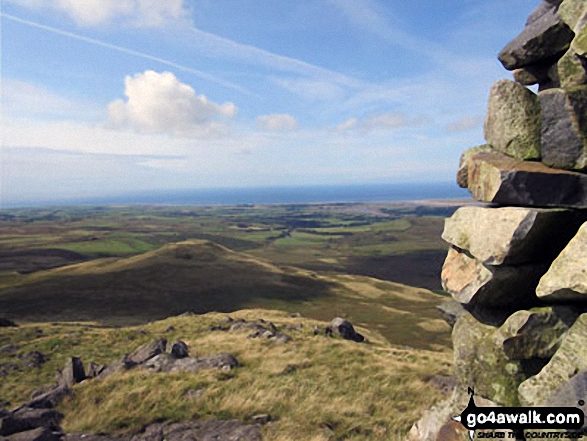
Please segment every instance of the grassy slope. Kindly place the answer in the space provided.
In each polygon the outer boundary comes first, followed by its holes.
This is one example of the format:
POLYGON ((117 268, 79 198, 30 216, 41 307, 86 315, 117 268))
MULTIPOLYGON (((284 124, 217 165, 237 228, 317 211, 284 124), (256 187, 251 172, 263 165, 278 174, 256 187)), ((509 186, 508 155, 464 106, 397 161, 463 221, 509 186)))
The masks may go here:
POLYGON ((97 260, 22 276, 7 283, 0 295, 0 311, 12 318, 29 321, 82 320, 99 321, 111 324, 135 324, 179 314, 186 311, 201 313, 213 311, 227 312, 247 308, 263 308, 299 312, 316 319, 329 320, 337 316, 344 316, 354 322, 378 329, 390 342, 424 348, 447 347, 450 343, 449 327, 438 317, 435 307, 443 298, 426 290, 359 276, 317 273, 290 267, 280 268, 246 254, 234 252, 214 243, 196 240, 166 245, 158 250, 127 258, 97 260))
POLYGON ((152 338, 183 339, 190 345, 192 355, 205 355, 226 352, 233 353, 244 366, 230 372, 209 371, 187 374, 149 374, 136 370, 101 381, 95 380, 76 385, 74 398, 62 404, 61 409, 67 415, 63 426, 70 432, 88 432, 123 433, 136 430, 153 421, 186 421, 196 418, 237 418, 245 421, 254 414, 269 413, 276 421, 264 427, 264 438, 269 441, 301 440, 316 441, 340 439, 361 441, 399 439, 428 407, 441 396, 426 380, 431 375, 449 373, 451 353, 399 348, 388 344, 379 333, 359 328, 371 341, 367 345, 312 335, 312 327, 320 322, 304 318, 287 318, 285 313, 265 310, 249 310, 232 314, 233 318, 272 320, 279 327, 289 324, 303 323, 303 329, 288 332, 295 340, 286 345, 275 345, 266 340, 246 339, 247 333, 209 332, 209 326, 220 322, 223 315, 214 313, 198 316, 176 317, 134 328, 105 328, 71 324, 26 325, 19 328, 0 328, 0 345, 18 345, 16 353, 0 352, 0 363, 14 361, 31 350, 41 350, 50 360, 40 368, 26 368, 10 374, 0 382, 0 398, 16 404, 27 399, 31 391, 51 381, 55 370, 62 366, 67 356, 80 356, 85 361, 110 362, 152 338), (172 325, 176 330, 165 331, 172 325))

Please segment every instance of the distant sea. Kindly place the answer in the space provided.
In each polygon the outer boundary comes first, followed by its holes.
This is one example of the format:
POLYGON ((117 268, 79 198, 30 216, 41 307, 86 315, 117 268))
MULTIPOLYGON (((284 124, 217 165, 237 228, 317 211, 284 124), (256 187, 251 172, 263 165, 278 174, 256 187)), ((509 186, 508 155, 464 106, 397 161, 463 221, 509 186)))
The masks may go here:
POLYGON ((469 192, 452 183, 443 182, 439 183, 406 183, 384 184, 302 186, 228 188, 179 190, 159 190, 135 192, 109 196, 67 199, 42 200, 29 202, 21 201, 8 201, 2 204, 3 208, 34 206, 59 206, 129 204, 198 205, 290 204, 319 203, 354 203, 402 201, 436 199, 469 198, 469 192))

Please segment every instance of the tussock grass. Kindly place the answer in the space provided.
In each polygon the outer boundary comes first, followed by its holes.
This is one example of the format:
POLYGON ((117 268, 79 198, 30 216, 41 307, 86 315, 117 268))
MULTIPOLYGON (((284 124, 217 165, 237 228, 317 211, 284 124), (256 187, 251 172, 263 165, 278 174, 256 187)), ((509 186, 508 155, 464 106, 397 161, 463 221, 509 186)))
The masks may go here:
MULTIPOLYGON (((8 374, 0 385, 0 399, 10 399, 14 405, 25 400, 33 389, 50 380, 57 367, 61 366, 68 355, 80 356, 84 361, 111 362, 143 343, 164 336, 171 342, 181 338, 189 344, 191 355, 209 355, 228 351, 238 358, 242 366, 229 372, 210 370, 195 373, 153 374, 136 369, 101 380, 87 381, 75 386, 75 396, 62 404, 61 409, 65 414, 64 427, 68 432, 123 434, 137 431, 148 424, 160 421, 188 421, 201 418, 237 419, 247 421, 256 414, 269 413, 273 420, 264 427, 264 439, 276 441, 297 440, 380 440, 399 439, 430 405, 442 397, 426 380, 431 374, 449 374, 451 354, 447 351, 416 350, 392 346, 377 331, 358 328, 370 341, 363 344, 313 335, 312 328, 325 323, 305 318, 289 318, 283 311, 247 310, 230 314, 234 318, 272 320, 280 329, 289 324, 303 324, 303 328, 287 332, 295 339, 292 343, 277 345, 267 340, 246 338, 247 332, 208 331, 211 325, 218 324, 225 315, 214 313, 197 316, 179 316, 133 328, 104 328, 73 324, 31 325, 0 331, 0 344, 18 344, 20 354, 35 349, 44 351, 51 359, 39 369, 25 369, 21 372, 8 374)), ((0 353, 0 363, 7 358, 0 353)))

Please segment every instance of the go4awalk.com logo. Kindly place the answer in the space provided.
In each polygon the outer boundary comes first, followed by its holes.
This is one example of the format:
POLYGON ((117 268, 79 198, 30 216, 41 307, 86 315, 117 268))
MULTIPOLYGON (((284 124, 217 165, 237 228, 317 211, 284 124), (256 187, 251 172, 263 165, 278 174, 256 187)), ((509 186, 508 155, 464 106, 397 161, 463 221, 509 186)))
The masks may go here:
MULTIPOLYGON (((466 408, 460 415, 453 418, 469 430, 470 439, 474 439, 475 431, 490 430, 510 430, 507 436, 505 432, 490 433, 488 437, 479 432, 478 438, 486 437, 499 438, 520 438, 525 431, 525 438, 564 439, 581 438, 582 434, 578 431, 584 426, 584 414, 582 409, 574 407, 477 407, 474 400, 474 390, 469 388, 470 399, 466 408), (527 432, 542 429, 542 432, 527 432)), ((577 405, 583 406, 585 402, 581 401, 577 405)))

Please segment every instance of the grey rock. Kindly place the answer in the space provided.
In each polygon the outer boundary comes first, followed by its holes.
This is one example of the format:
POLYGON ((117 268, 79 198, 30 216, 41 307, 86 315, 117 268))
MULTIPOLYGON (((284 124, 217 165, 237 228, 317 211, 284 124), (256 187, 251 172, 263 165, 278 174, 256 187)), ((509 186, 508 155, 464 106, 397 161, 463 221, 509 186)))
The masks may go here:
POLYGON ((0 327, 18 327, 18 325, 13 321, 3 317, 0 317, 0 327))
POLYGON ((522 383, 518 388, 520 403, 525 406, 543 406, 552 395, 578 373, 587 370, 587 353, 585 350, 585 343, 587 340, 587 314, 582 314, 568 331, 560 347, 545 367, 536 375, 531 377, 522 383))
POLYGON ((271 421, 271 415, 269 414, 259 414, 251 417, 251 421, 255 424, 265 425, 271 421))
POLYGON ((518 265, 532 263, 550 263, 565 247, 577 232, 580 226, 587 221, 587 211, 560 209, 545 209, 518 207, 479 207, 470 206, 459 208, 451 217, 446 219, 442 239, 459 249, 466 251, 485 265, 518 265))
POLYGON ((123 356, 119 360, 105 366, 101 371, 97 378, 103 379, 111 375, 123 372, 137 365, 126 357, 128 356, 123 356))
POLYGON ((587 207, 587 175, 580 173, 550 168, 541 163, 518 160, 499 153, 481 153, 472 157, 469 163, 469 172, 468 179, 469 189, 474 198, 480 201, 506 205, 542 207, 570 207, 583 208, 587 207))
POLYGON ((86 377, 89 378, 94 378, 98 377, 100 373, 104 370, 105 366, 93 362, 89 362, 88 369, 86 373, 86 377))
POLYGON ((44 427, 55 430, 59 430, 59 425, 64 415, 53 409, 35 409, 23 408, 0 420, 0 436, 6 436, 39 428, 44 427))
POLYGON ((294 340, 292 337, 286 334, 282 333, 278 333, 269 338, 271 339, 270 340, 276 344, 284 344, 294 340))
POLYGON ((79 383, 84 380, 86 376, 83 364, 81 359, 77 357, 72 357, 67 360, 64 367, 61 372, 61 376, 59 382, 60 386, 71 388, 75 384, 79 383))
POLYGON ((585 223, 566 247, 554 261, 546 273, 541 279, 536 291, 538 296, 541 300, 550 302, 573 301, 587 301, 587 223, 585 223))
POLYGON ((574 36, 572 29, 560 18, 556 12, 556 8, 545 8, 542 12, 533 15, 532 19, 518 36, 503 48, 498 57, 503 66, 508 70, 512 70, 534 64, 544 62, 548 60, 556 61, 568 48, 574 36))
POLYGON ((156 356, 152 358, 143 364, 142 368, 149 370, 153 372, 169 372, 177 359, 170 354, 164 353, 156 356))
POLYGON ((59 404, 65 397, 73 395, 71 389, 65 386, 59 386, 52 389, 47 392, 42 394, 35 397, 31 400, 25 403, 21 408, 42 409, 49 409, 53 408, 59 404))
POLYGON ((485 266, 478 260, 456 249, 451 248, 443 266, 441 276, 443 289, 451 294, 453 299, 464 305, 471 307, 495 308, 513 311, 521 308, 534 306, 537 302, 535 290, 539 280, 546 270, 548 265, 535 264, 516 266, 485 266))
POLYGON ((48 428, 44 427, 39 428, 11 435, 6 438, 7 441, 59 441, 63 438, 61 432, 55 432, 48 428))
POLYGON ((479 153, 483 153, 490 152, 494 151, 489 144, 485 144, 480 146, 475 147, 465 150, 460 157, 459 168, 457 172, 457 184, 462 188, 468 188, 468 166, 470 158, 479 153))
POLYGON ((340 318, 334 318, 329 325, 329 329, 330 329, 335 333, 341 336, 343 339, 350 340, 357 342, 362 342, 366 339, 361 334, 357 333, 351 323, 347 320, 340 318))
POLYGON ((493 85, 490 92, 489 101, 484 127, 485 138, 493 149, 513 157, 526 160, 539 159, 541 154, 540 149, 540 133, 541 128, 540 105, 537 97, 533 92, 521 85, 509 80, 500 80, 493 85))
POLYGON ((189 356, 189 351, 188 347, 186 343, 182 341, 177 341, 172 345, 171 354, 174 358, 180 359, 181 358, 185 358, 189 356))
POLYGON ((552 89, 539 93, 539 98, 542 110, 542 162, 551 167, 572 170, 585 170, 587 166, 587 86, 579 86, 570 90, 552 89))
POLYGON ((465 310, 461 303, 455 300, 447 300, 442 303, 436 307, 442 317, 449 325, 449 326, 453 327, 457 320, 465 311, 465 310))
POLYGON ((563 55, 556 65, 556 74, 559 79, 559 86, 565 89, 569 89, 573 87, 587 84, 587 66, 582 58, 581 50, 571 43, 571 46, 567 52, 563 55))
POLYGON ((23 358, 25 361, 27 366, 29 367, 38 368, 43 365, 46 361, 46 358, 44 354, 39 351, 32 351, 23 356, 23 358))
POLYGON ((121 438, 110 436, 101 435, 81 434, 66 434, 62 439, 62 441, 128 441, 129 438, 121 438))
POLYGON ((229 332, 237 332, 245 330, 250 331, 259 331, 263 332, 267 330, 267 328, 261 325, 254 322, 238 322, 238 321, 232 325, 229 329, 229 332))
POLYGON ((566 24, 578 34, 584 24, 585 18, 585 14, 587 11, 587 6, 583 0, 565 0, 560 6, 557 13, 566 24))
POLYGON ((141 364, 154 357, 155 356, 165 352, 166 351, 167 339, 160 338, 141 346, 132 353, 127 357, 128 361, 135 364, 141 364))
POLYGON ((149 426, 144 433, 133 437, 132 441, 209 441, 262 441, 261 428, 257 425, 246 425, 239 421, 233 420, 227 421, 207 420, 199 422, 183 424, 160 424, 149 426))
POLYGON ((216 355, 194 358, 184 358, 175 361, 171 367, 170 372, 196 372, 203 369, 214 369, 219 368, 221 369, 227 367, 231 369, 239 366, 240 364, 236 358, 233 355, 226 353, 216 355))
POLYGON ((542 1, 534 11, 530 15, 527 20, 526 25, 534 23, 536 21, 546 14, 559 7, 563 0, 548 0, 546 1, 542 1))
POLYGON ((494 335, 494 341, 503 351, 507 358, 514 360, 529 360, 535 358, 551 358, 558 349, 566 333, 580 314, 572 308, 566 307, 543 307, 529 310, 519 311, 510 316, 494 335))

